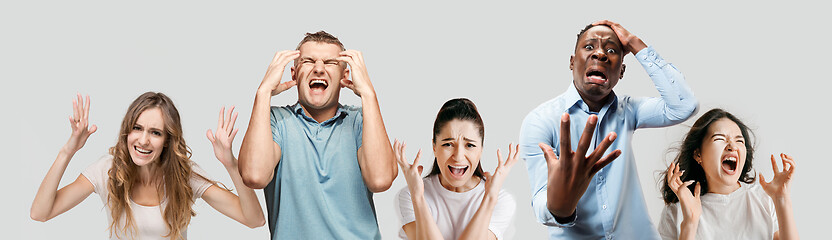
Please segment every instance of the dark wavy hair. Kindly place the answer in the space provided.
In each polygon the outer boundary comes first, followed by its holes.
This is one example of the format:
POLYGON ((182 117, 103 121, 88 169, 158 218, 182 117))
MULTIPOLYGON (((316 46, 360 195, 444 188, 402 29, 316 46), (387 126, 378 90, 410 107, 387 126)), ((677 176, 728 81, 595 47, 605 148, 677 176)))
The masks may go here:
MULTIPOLYGON (((484 126, 483 121, 474 103, 468 99, 464 98, 456 98, 448 101, 440 108, 433 126, 433 136, 432 141, 436 143, 436 136, 440 133, 442 128, 449 122, 453 120, 458 120, 471 121, 478 127, 481 138, 484 143, 484 126)), ((440 174, 440 169, 436 158, 435 159, 431 171, 425 178, 435 175, 440 174)), ((474 175, 483 178, 483 171, 480 163, 479 162, 473 174, 474 175)))
MULTIPOLYGON (((745 140, 746 154, 745 163, 740 176, 739 181, 749 184, 755 182, 755 176, 751 171, 752 167, 754 150, 753 141, 753 133, 745 124, 732 114, 718 108, 710 110, 697 119, 685 137, 682 143, 675 149, 679 152, 671 164, 679 164, 680 169, 685 170, 681 177, 683 182, 693 180, 700 183, 701 191, 701 195, 707 194, 708 188, 706 176, 703 168, 694 158, 695 152, 700 150, 704 139, 707 135, 709 126, 714 122, 723 118, 727 118, 737 124, 740 129, 745 140)), ((667 184, 667 171, 660 174, 661 191, 665 204, 675 203, 679 201, 677 196, 667 184)), ((692 193, 696 184, 688 186, 692 193)))

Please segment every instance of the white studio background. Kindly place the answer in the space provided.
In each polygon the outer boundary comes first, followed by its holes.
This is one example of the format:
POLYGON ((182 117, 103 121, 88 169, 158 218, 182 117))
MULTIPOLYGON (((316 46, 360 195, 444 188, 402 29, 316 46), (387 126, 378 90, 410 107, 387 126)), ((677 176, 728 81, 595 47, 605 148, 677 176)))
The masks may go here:
MULTIPOLYGON (((486 147, 482 158, 485 170, 494 170, 496 150, 517 142, 521 120, 535 106, 564 92, 572 78, 567 65, 579 30, 597 19, 615 20, 650 45, 681 70, 700 101, 699 114, 683 124, 668 128, 638 130, 633 144, 650 215, 656 223, 663 206, 656 182, 656 172, 666 168, 666 150, 680 139, 694 119, 712 107, 722 107, 746 121, 757 132, 756 170, 772 177, 767 154, 785 152, 797 157, 797 173, 791 189, 799 233, 807 239, 821 238, 825 232, 821 220, 831 212, 825 208, 823 179, 830 166, 822 149, 829 142, 830 131, 823 126, 830 115, 822 101, 829 88, 829 38, 825 9, 808 1, 786 1, 767 5, 721 1, 708 3, 659 1, 646 3, 603 2, 543 3, 518 1, 497 3, 467 2, 372 3, 328 2, 247 3, 70 1, 18 1, 0 3, 0 75, 6 112, 0 118, 7 134, 2 139, 3 164, 2 231, 5 239, 105 239, 106 219, 99 196, 93 194, 79 206, 43 224, 29 219, 28 211, 39 184, 71 132, 66 122, 76 92, 92 97, 91 122, 100 127, 68 166, 61 187, 74 180, 85 167, 106 153, 115 140, 119 124, 132 100, 145 91, 162 91, 174 100, 182 116, 186 139, 193 150, 193 159, 215 179, 231 186, 230 178, 213 155, 204 131, 215 127, 220 106, 237 106, 240 115, 236 126, 243 129, 233 143, 236 154, 249 119, 254 94, 275 51, 294 48, 304 33, 325 30, 339 37, 348 48, 362 51, 378 96, 390 139, 407 140, 410 157, 420 148, 427 152, 422 163, 430 167, 432 122, 440 105, 451 98, 468 97, 477 104, 486 123, 486 147)), ((188 234, 191 239, 267 239, 268 226, 251 230, 211 209, 204 201, 198 199, 188 234)), ((533 217, 525 162, 517 163, 503 187, 518 200, 514 239, 546 239, 546 229, 533 217)), ((405 182, 400 176, 387 192, 374 195, 378 221, 384 239, 394 239, 400 226, 393 200, 405 182)), ((626 57, 627 74, 615 89, 617 93, 635 96, 659 96, 652 83, 633 56, 626 57)), ((273 98, 272 105, 286 105, 296 101, 295 89, 273 98)), ((360 104, 359 100, 349 89, 342 92, 341 103, 360 104)))

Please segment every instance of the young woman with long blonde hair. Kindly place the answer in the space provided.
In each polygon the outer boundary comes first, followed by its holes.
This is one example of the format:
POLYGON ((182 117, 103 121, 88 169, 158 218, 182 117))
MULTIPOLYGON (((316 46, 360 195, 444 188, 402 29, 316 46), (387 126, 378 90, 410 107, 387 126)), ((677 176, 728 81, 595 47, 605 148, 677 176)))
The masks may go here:
POLYGON ((253 190, 243 184, 237 168, 237 161, 231 150, 231 143, 238 129, 234 129, 237 113, 232 114, 233 108, 226 114, 222 109, 216 134, 208 131, 208 138, 212 143, 216 156, 229 173, 240 196, 238 196, 205 177, 205 173, 190 159, 191 153, 184 140, 179 114, 171 99, 161 93, 147 92, 138 97, 130 106, 123 120, 116 145, 109 149, 109 154, 91 165, 73 182, 58 190, 60 180, 73 155, 83 147, 88 137, 97 130, 97 126, 89 124, 89 96, 84 100, 79 93, 73 104, 73 116, 69 118, 72 133, 67 143, 63 146, 40 186, 31 208, 31 218, 38 221, 46 221, 74 207, 94 192, 100 196, 106 207, 111 239, 186 239, 188 225, 194 213, 192 206, 196 198, 201 198, 221 213, 251 228, 262 226, 265 222, 262 210, 253 190))

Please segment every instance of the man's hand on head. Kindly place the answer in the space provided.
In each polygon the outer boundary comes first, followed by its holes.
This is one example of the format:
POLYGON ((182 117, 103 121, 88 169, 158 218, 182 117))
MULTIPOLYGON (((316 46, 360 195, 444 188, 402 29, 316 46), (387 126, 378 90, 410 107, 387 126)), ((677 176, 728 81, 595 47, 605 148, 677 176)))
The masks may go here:
POLYGON ((354 91, 354 93, 360 97, 370 96, 374 96, 375 92, 369 77, 364 60, 363 55, 360 51, 348 49, 340 53, 340 55, 337 59, 346 63, 349 64, 350 70, 350 74, 351 79, 347 79, 346 73, 344 77, 341 81, 342 86, 354 91))
POLYGON ((618 23, 607 20, 601 20, 596 22, 591 25, 606 25, 611 27, 616 34, 622 44, 624 49, 628 52, 635 54, 641 50, 647 47, 645 43, 639 38, 625 29, 618 23))
POLYGON ((621 154, 621 150, 616 150, 603 157, 603 155, 617 136, 614 132, 609 133, 597 147, 587 156, 587 152, 591 142, 597 120, 597 115, 590 115, 579 141, 576 151, 571 151, 571 139, 569 115, 564 113, 561 119, 561 129, 559 133, 560 157, 556 155, 550 146, 544 143, 538 143, 543 152, 548 165, 547 206, 552 214, 559 218, 567 218, 575 212, 578 202, 585 192, 595 173, 610 163, 621 154))
POLYGON ((300 56, 300 51, 296 50, 284 50, 276 53, 272 61, 268 67, 267 72, 259 87, 258 91, 269 91, 272 97, 298 84, 296 81, 292 80, 281 83, 281 79, 286 66, 290 62, 296 59, 300 56))

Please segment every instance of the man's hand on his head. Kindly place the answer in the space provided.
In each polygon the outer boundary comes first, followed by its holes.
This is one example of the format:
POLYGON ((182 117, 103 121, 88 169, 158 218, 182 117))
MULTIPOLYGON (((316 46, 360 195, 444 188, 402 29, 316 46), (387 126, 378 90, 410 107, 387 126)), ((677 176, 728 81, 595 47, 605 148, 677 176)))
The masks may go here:
POLYGON ((360 51, 348 49, 340 53, 340 56, 336 59, 348 63, 350 67, 350 71, 351 79, 347 79, 347 74, 341 81, 342 86, 354 91, 354 93, 360 97, 376 94, 370 80, 364 61, 363 55, 360 51))
POLYGON ((554 216, 564 218, 571 216, 575 211, 579 200, 585 192, 595 173, 610 163, 621 154, 621 150, 616 150, 605 156, 602 155, 616 138, 615 132, 610 132, 588 157, 587 152, 591 142, 597 120, 597 115, 591 115, 587 121, 576 151, 571 151, 571 139, 569 115, 564 113, 561 119, 560 144, 560 158, 556 155, 550 146, 544 143, 538 143, 543 152, 548 165, 547 207, 554 216))
POLYGON ((276 53, 272 61, 269 66, 266 74, 260 85, 259 90, 267 91, 271 92, 271 96, 274 96, 298 84, 293 80, 281 83, 281 79, 286 66, 290 61, 297 59, 300 55, 300 51, 294 50, 285 50, 276 53))
POLYGON ((625 51, 635 54, 641 50, 647 47, 645 43, 639 38, 633 34, 628 31, 619 24, 608 20, 602 20, 595 22, 591 25, 606 25, 611 27, 621 42, 625 51))

